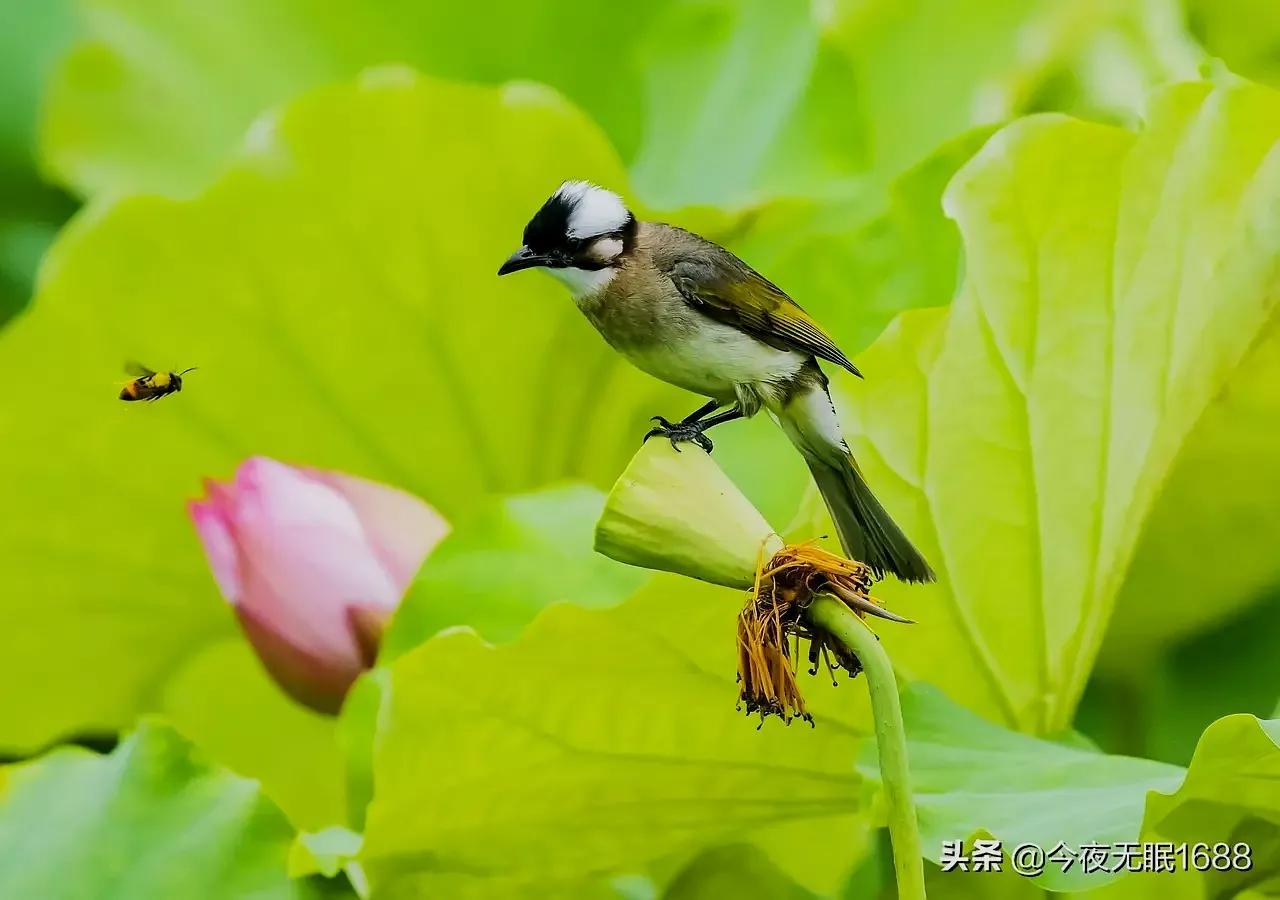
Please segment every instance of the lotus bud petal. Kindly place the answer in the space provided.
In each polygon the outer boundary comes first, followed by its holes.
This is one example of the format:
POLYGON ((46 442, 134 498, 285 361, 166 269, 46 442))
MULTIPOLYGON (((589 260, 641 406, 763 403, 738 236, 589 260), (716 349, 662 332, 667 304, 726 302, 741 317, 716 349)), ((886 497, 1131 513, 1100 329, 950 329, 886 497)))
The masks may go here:
POLYGON ((246 635, 269 673, 293 698, 321 712, 336 713, 355 678, 374 663, 382 630, 423 560, 446 533, 449 527, 429 505, 402 491, 348 475, 292 466, 257 456, 242 463, 232 483, 206 482, 206 498, 190 503, 190 511, 220 591, 234 607, 246 635))

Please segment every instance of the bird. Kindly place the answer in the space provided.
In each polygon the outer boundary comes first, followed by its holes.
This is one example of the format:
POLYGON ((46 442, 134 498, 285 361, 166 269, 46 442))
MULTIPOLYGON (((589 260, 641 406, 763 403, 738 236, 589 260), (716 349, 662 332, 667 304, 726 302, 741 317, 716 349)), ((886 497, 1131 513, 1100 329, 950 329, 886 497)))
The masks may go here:
POLYGON ((537 210, 524 228, 522 245, 498 268, 498 276, 539 268, 566 285, 578 309, 610 345, 640 369, 661 380, 707 398, 707 403, 676 423, 658 415, 645 439, 661 435, 677 445, 692 442, 710 454, 713 448, 707 429, 764 411, 778 423, 806 463, 828 509, 846 555, 867 565, 879 579, 888 573, 905 582, 935 581, 934 571, 873 494, 843 436, 820 359, 862 378, 861 373, 821 326, 785 292, 724 247, 691 232, 665 223, 638 220, 618 194, 588 181, 564 181, 537 210))

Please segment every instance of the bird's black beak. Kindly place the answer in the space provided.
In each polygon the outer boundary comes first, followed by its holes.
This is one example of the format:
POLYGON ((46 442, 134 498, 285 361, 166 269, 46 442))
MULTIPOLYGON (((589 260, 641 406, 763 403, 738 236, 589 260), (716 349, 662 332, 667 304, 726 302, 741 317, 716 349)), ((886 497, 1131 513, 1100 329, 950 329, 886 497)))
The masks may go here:
POLYGON ((537 254, 526 246, 522 246, 501 265, 497 273, 500 276, 525 269, 549 265, 551 261, 549 257, 537 254))

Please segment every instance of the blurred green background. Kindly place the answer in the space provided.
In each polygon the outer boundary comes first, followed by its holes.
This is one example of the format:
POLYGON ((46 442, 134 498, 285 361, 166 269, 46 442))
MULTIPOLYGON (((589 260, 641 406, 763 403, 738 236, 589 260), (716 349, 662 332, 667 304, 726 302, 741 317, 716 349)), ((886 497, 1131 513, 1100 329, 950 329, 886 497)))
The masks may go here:
MULTIPOLYGON (((694 399, 651 381, 614 356, 549 279, 493 277, 537 205, 565 178, 589 178, 622 193, 641 214, 688 226, 731 247, 821 320, 869 377, 836 387, 852 443, 877 490, 944 573, 936 587, 885 586, 884 598, 922 624, 883 635, 912 691, 907 706, 927 845, 987 832, 1001 839, 1251 840, 1259 860, 1253 875, 1081 880, 930 876, 934 896, 1031 896, 1050 890, 1219 897, 1280 890, 1280 754, 1265 723, 1280 702, 1280 313, 1280 4, 1267 0, 671 0, 616 7, 576 0, 468 5, 401 0, 0 0, 0 440, 0 897, 342 896, 865 897, 892 891, 860 686, 811 685, 818 729, 754 728, 733 712, 734 593, 620 568, 590 553, 591 524, 653 414, 685 413, 694 399), (408 592, 379 658, 336 720, 294 706, 263 673, 211 579, 184 502, 253 454, 365 476, 417 493, 455 527, 408 592), (123 359, 202 370, 184 395, 139 411, 113 399, 123 359)), ((768 421, 727 426, 714 457, 774 525, 799 540, 828 532, 802 466, 768 421)))

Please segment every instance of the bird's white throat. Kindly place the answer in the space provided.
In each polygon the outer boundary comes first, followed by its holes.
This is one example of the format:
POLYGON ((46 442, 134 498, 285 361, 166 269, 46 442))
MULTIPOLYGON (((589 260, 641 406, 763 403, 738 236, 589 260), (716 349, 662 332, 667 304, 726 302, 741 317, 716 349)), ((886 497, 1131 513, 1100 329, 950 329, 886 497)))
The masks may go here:
POLYGON ((589 298, 605 288, 615 276, 615 269, 609 266, 596 270, 591 270, 572 267, 554 268, 547 268, 543 270, 566 285, 576 301, 589 298))

